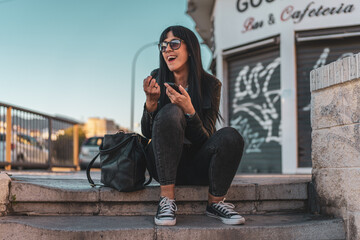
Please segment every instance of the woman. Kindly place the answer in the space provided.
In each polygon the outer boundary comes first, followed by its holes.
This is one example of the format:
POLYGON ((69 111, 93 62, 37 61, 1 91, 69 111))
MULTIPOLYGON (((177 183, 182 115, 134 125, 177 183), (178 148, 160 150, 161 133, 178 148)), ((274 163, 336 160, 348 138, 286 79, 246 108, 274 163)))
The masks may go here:
POLYGON ((200 52, 200 46, 196 36, 191 30, 181 26, 171 26, 164 30, 160 38, 160 68, 152 72, 151 76, 144 79, 143 86, 146 98, 141 124, 143 135, 152 140, 147 149, 151 162, 148 167, 151 174, 160 184, 161 194, 155 221, 156 225, 176 225, 175 211, 177 210, 174 191, 175 185, 209 185, 208 202, 206 215, 220 219, 224 224, 243 224, 246 220, 233 210, 234 205, 224 202, 226 194, 235 175, 242 156, 244 144, 243 138, 235 129, 228 127, 215 131, 216 120, 220 118, 219 109, 221 82, 203 70, 200 52), (179 93, 166 82, 175 83, 178 87, 179 93))

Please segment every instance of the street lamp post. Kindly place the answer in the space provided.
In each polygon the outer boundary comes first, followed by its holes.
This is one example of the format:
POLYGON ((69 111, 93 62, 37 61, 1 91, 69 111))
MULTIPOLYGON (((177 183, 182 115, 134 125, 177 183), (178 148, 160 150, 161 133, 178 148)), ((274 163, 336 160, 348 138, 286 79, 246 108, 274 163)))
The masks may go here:
POLYGON ((131 114, 130 125, 130 130, 133 131, 134 131, 134 110, 135 92, 135 77, 136 61, 141 52, 145 49, 151 46, 157 45, 157 42, 153 42, 146 44, 137 50, 137 51, 134 56, 132 64, 132 75, 131 94, 131 111, 130 116, 131 114))

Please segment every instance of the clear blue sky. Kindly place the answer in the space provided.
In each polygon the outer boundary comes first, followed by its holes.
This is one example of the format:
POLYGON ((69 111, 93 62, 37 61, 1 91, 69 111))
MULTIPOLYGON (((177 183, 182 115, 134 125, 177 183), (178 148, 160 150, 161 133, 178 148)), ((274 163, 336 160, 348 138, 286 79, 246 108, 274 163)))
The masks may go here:
MULTIPOLYGON (((121 126, 130 127, 131 65, 135 53, 141 46, 154 41, 158 41, 160 34, 167 26, 178 24, 188 27, 194 31, 195 22, 186 14, 187 0, 46 0, 0 0, 0 101, 53 115, 62 115, 84 122, 90 117, 98 117, 112 119, 121 126)), ((136 67, 135 123, 140 122, 145 95, 142 90, 142 81, 158 64, 159 53, 156 46, 143 50, 139 57, 136 67)), ((204 68, 207 69, 210 63, 211 54, 208 48, 203 45, 202 50, 204 68)))

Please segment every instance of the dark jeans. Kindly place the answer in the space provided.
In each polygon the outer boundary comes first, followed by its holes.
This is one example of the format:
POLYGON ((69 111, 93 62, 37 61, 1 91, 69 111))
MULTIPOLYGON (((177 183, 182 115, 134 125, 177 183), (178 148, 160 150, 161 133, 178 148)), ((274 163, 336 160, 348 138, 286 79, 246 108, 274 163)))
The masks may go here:
POLYGON ((184 134, 186 126, 186 119, 181 109, 177 106, 173 104, 168 104, 159 111, 154 120, 152 132, 152 139, 147 149, 150 162, 148 168, 152 176, 162 185, 176 184, 177 185, 209 185, 209 193, 215 196, 225 196, 235 175, 242 156, 244 145, 244 141, 240 134, 233 128, 229 127, 222 128, 216 132, 201 146, 196 146, 192 144, 184 144, 184 134))

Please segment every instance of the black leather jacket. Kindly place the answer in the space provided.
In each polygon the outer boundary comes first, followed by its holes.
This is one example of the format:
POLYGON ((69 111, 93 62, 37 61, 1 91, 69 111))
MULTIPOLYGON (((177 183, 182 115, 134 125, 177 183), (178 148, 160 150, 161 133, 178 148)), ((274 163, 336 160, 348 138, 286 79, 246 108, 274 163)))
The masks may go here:
MULTIPOLYGON (((206 78, 202 80, 206 82, 206 84, 210 84, 210 89, 213 89, 211 96, 203 96, 202 116, 200 117, 197 112, 192 118, 187 119, 187 125, 185 131, 185 137, 190 140, 192 144, 198 145, 202 145, 216 130, 215 125, 217 118, 217 112, 219 108, 221 91, 221 83, 218 79, 211 75, 207 74, 206 78), (216 111, 213 110, 216 109, 216 111)), ((152 129, 153 121, 157 113, 160 109, 158 108, 154 113, 148 113, 144 104, 143 116, 142 114, 141 124, 142 134, 147 138, 151 139, 152 133, 152 129)))

